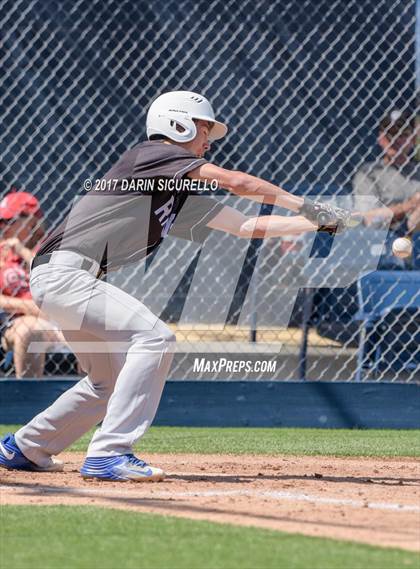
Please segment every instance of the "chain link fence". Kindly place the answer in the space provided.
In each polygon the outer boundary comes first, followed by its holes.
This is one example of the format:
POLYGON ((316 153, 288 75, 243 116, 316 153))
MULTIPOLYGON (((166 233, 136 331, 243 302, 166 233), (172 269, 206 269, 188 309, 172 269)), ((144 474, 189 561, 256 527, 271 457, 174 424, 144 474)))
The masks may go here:
MULTIPOLYGON (((212 148, 211 161, 223 167, 248 172, 282 186, 296 194, 310 195, 351 207, 354 177, 363 165, 380 158, 377 136, 379 120, 392 108, 416 114, 415 53, 415 0, 326 0, 238 2, 231 0, 208 2, 78 0, 69 2, 15 0, 1 2, 1 111, 2 119, 0 191, 3 197, 13 187, 30 192, 39 198, 48 227, 56 226, 68 212, 73 197, 81 192, 85 178, 99 179, 126 149, 145 137, 145 115, 150 102, 163 91, 185 89, 204 93, 230 130, 228 136, 212 148)), ((324 235, 245 242, 214 231, 199 254, 196 245, 169 238, 144 275, 144 267, 127 267, 113 281, 141 298, 177 331, 178 349, 170 376, 174 378, 292 379, 416 381, 419 377, 419 280, 398 278, 392 283, 393 295, 382 316, 370 322, 363 313, 362 275, 378 268, 385 274, 419 276, 417 251, 407 262, 394 258, 389 249, 394 234, 384 227, 362 228, 333 239, 324 235), (226 367, 217 374, 194 368, 194 361, 203 357, 276 361, 275 370, 236 373, 226 367), (169 296, 164 287, 181 265, 185 268, 169 296), (186 303, 193 297, 194 307, 184 319, 186 303), (397 302, 404 290, 404 306, 397 302)), ((56 347, 46 360, 45 375, 77 374, 76 360, 56 347)), ((250 215, 270 213, 273 209, 218 191, 216 198, 250 215)), ((4 342, 1 363, 4 376, 15 374, 10 346, 4 342)), ((411 179, 420 192, 420 176, 411 179)))

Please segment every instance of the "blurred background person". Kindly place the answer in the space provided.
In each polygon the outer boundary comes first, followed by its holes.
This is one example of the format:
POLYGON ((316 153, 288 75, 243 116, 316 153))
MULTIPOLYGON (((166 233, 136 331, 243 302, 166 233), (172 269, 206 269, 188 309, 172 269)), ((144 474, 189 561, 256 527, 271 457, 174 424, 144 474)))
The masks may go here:
POLYGON ((28 353, 28 346, 33 341, 47 342, 52 346, 57 343, 65 343, 64 337, 52 324, 45 319, 32 299, 29 286, 30 263, 45 232, 42 212, 38 200, 29 193, 22 191, 14 191, 5 196, 0 203, 0 310, 3 319, 0 324, 1 344, 4 352, 13 351, 13 355, 16 377, 40 377, 43 373, 46 353, 28 353))
POLYGON ((420 171, 419 164, 415 158, 416 130, 415 115, 407 111, 393 110, 382 119, 379 125, 378 143, 382 150, 381 156, 375 161, 364 164, 355 175, 353 182, 354 205, 356 210, 363 212, 365 225, 378 227, 390 225, 390 229, 395 233, 404 234, 408 231, 418 231, 420 227, 420 171), (371 196, 378 199, 385 207, 380 207, 369 209, 365 196, 371 196))

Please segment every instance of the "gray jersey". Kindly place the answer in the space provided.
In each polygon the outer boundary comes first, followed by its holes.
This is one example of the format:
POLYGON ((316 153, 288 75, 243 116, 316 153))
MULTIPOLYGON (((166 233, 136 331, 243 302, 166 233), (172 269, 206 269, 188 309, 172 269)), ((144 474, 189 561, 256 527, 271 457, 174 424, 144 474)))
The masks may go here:
POLYGON ((154 141, 141 143, 124 153, 120 159, 91 190, 88 194, 77 196, 66 219, 41 244, 38 255, 50 253, 58 249, 73 251, 97 261, 105 272, 140 260, 151 253, 168 233, 194 241, 202 241, 210 231, 206 224, 223 208, 222 204, 191 189, 191 181, 186 174, 208 161, 192 154, 180 146, 154 141), (172 186, 167 182, 172 180, 172 186), (182 215, 177 219, 182 209, 182 215))
MULTIPOLYGON (((356 210, 362 211, 366 211, 372 208, 371 201, 365 199, 364 196, 375 197, 382 205, 389 206, 407 200, 420 190, 420 168, 418 163, 413 161, 400 169, 387 165, 382 161, 368 163, 362 166, 357 173, 353 181, 354 206, 356 210)), ((380 207, 379 204, 372 207, 380 207)))

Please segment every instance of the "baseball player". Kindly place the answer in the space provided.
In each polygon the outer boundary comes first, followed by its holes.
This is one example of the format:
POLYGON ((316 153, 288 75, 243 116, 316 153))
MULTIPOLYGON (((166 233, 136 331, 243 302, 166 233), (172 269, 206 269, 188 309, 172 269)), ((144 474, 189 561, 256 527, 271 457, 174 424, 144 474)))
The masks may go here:
POLYGON ((226 125, 216 120, 210 102, 200 94, 186 91, 164 93, 151 104, 147 117, 147 140, 127 151, 101 180, 100 191, 92 191, 76 200, 66 220, 45 239, 32 263, 30 284, 33 298, 52 321, 58 323, 68 343, 75 353, 86 376, 13 435, 9 434, 0 442, 0 465, 7 468, 41 471, 61 471, 64 465, 54 457, 100 422, 101 426, 93 435, 81 473, 84 478, 139 481, 163 479, 164 473, 161 469, 147 464, 133 454, 133 447, 153 421, 172 359, 175 337, 171 330, 138 300, 105 280, 104 274, 140 260, 154 252, 167 234, 201 242, 211 230, 219 230, 244 238, 281 236, 319 230, 331 232, 342 231, 352 223, 352 215, 347 211, 297 197, 273 184, 243 172, 226 170, 208 162, 203 156, 210 150, 210 142, 223 138, 227 132, 226 125), (249 199, 285 207, 300 215, 288 217, 276 216, 250 217, 209 197, 192 195, 190 180, 216 181, 219 186, 249 199), (168 180, 184 184, 185 190, 171 190, 168 180))

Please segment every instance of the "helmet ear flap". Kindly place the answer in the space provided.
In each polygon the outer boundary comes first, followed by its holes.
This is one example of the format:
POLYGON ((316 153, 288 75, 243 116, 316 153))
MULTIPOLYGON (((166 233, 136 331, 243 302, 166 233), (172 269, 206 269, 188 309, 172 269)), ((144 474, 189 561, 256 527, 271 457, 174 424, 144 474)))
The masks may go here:
POLYGON ((181 134, 185 133, 187 129, 181 124, 175 120, 171 118, 170 123, 171 128, 175 128, 177 132, 181 133, 181 134))
POLYGON ((171 134, 167 136, 173 140, 177 142, 189 142, 194 139, 197 133, 196 125, 193 120, 189 117, 169 117, 169 123, 171 134))

